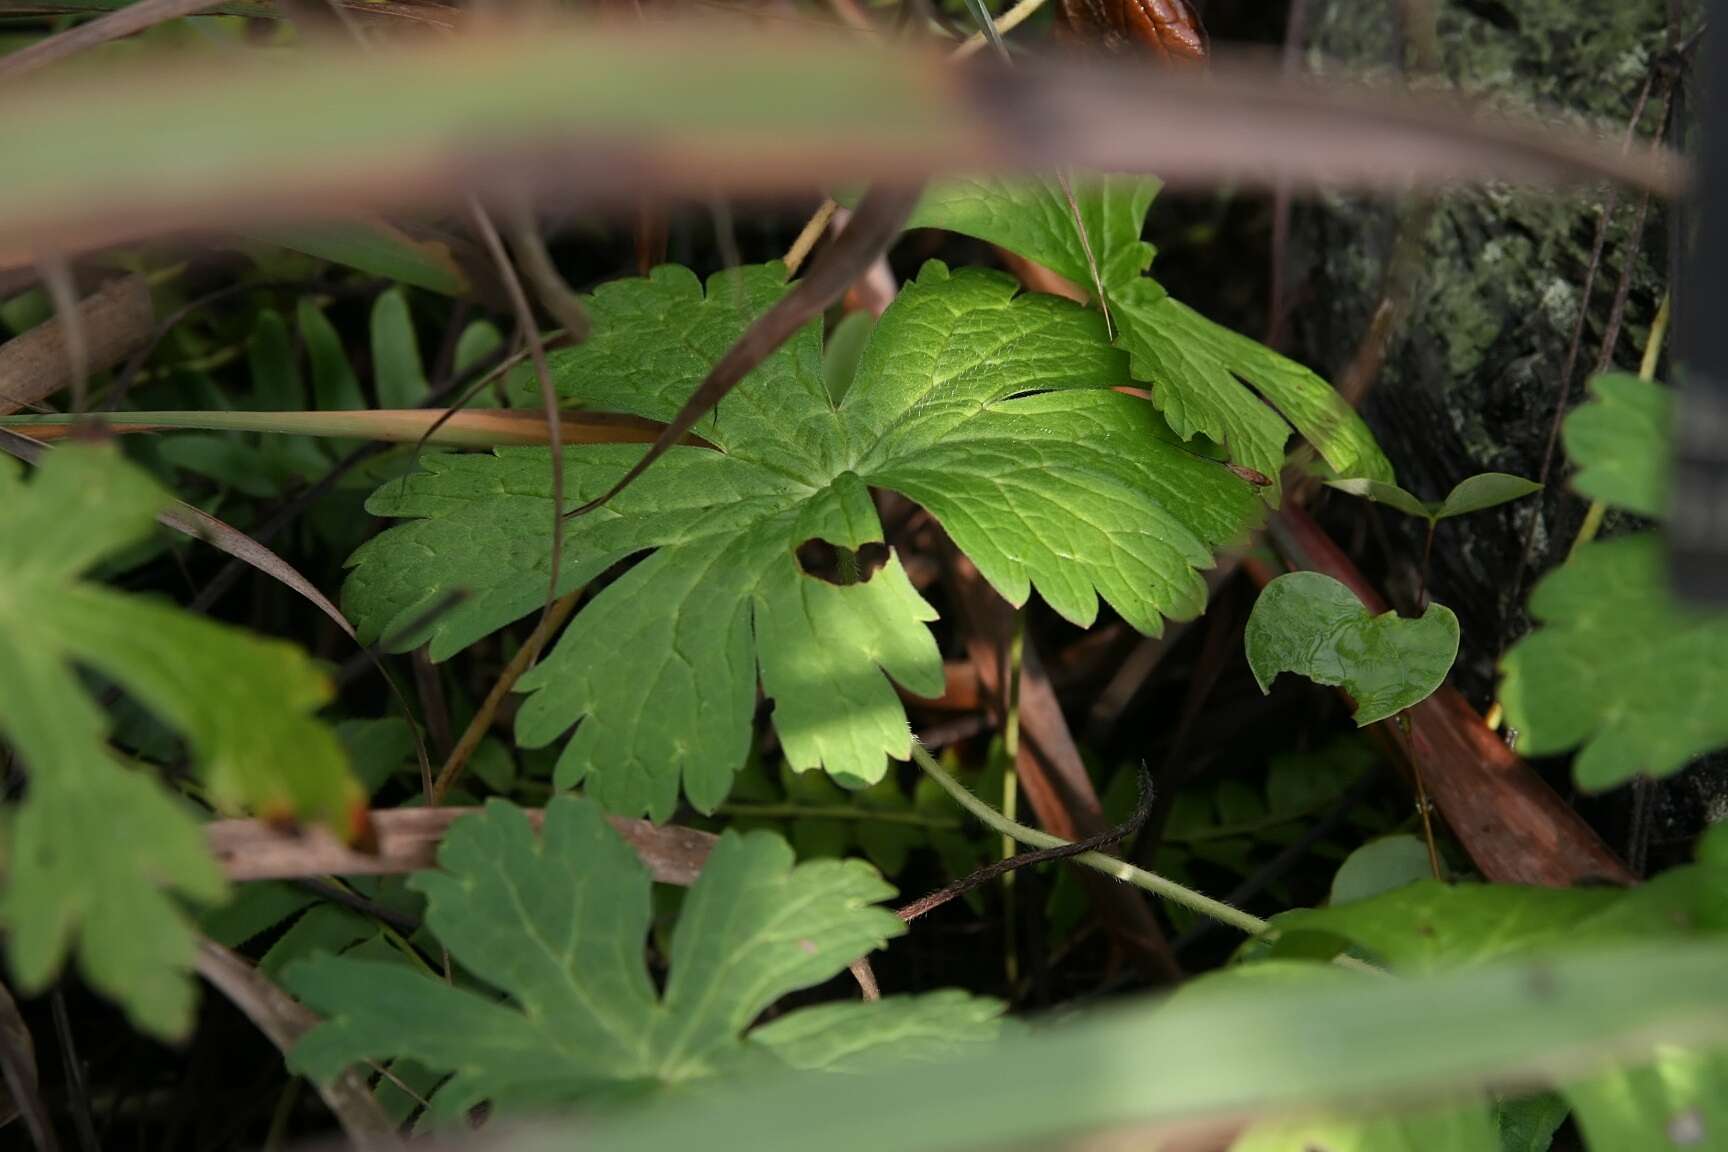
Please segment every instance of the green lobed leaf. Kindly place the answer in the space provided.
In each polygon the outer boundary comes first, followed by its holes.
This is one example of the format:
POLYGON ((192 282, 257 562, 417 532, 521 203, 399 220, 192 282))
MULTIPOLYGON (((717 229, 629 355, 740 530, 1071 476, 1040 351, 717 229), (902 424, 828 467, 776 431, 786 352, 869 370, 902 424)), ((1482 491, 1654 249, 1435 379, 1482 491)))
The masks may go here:
POLYGON ((1513 646, 1503 659, 1500 695, 1509 725, 1518 730, 1520 752, 1549 756, 1580 746, 1573 773, 1580 787, 1599 791, 1643 774, 1656 777, 1672 774, 1697 757, 1728 743, 1728 619, 1728 613, 1707 613, 1679 605, 1669 590, 1663 546, 1658 536, 1647 534, 1589 543, 1538 584, 1528 604, 1540 626, 1513 646))
POLYGON ((93 988, 119 1001, 139 1027, 161 1036, 182 1036, 192 1021, 191 927, 174 894, 207 904, 224 896, 223 880, 189 811, 146 773, 120 765, 107 744, 108 723, 77 674, 84 668, 112 682, 184 737, 211 802, 226 811, 250 808, 270 818, 315 817, 343 829, 364 801, 334 734, 312 715, 331 696, 328 681, 296 647, 257 638, 144 597, 129 596, 78 579, 95 564, 151 537, 155 515, 169 501, 148 476, 104 448, 81 446, 52 451, 28 486, 13 466, 0 472, 0 614, 0 728, 29 772, 30 786, 9 833, 9 875, 0 906, 14 978, 29 993, 51 983, 70 949, 93 988))
MULTIPOLYGON (((946 229, 1004 247, 1061 275, 1087 292, 1094 291, 1092 275, 1068 199, 1056 177, 1009 179, 976 177, 944 179, 928 188, 906 226, 946 229)), ((1156 252, 1153 246, 1141 240, 1144 218, 1160 187, 1156 180, 1128 174, 1079 177, 1070 184, 1101 280, 1107 290, 1134 280, 1148 268, 1156 252)))
POLYGON ((1000 1018, 1001 1004, 954 989, 946 989, 915 996, 897 996, 878 1001, 842 1001, 818 1005, 785 1015, 750 1032, 751 1041, 769 1048, 789 1066, 800 1069, 845 1072, 867 1072, 903 1062, 941 1061, 996 1042, 1011 1022, 1000 1018))
MULTIPOLYGON (((1072 186, 1116 327, 1116 345, 1131 356, 1133 378, 1151 385, 1154 403, 1182 440, 1199 435, 1227 445, 1231 459, 1269 479, 1267 494, 1276 502, 1286 442, 1293 424, 1341 476, 1392 480, 1392 468, 1358 414, 1319 376, 1258 343, 1211 322, 1173 298, 1155 280, 1143 275, 1156 251, 1140 239, 1146 213, 1157 190, 1156 183, 1128 176, 1096 176, 1077 180, 1072 186)), ((943 181, 926 193, 909 226, 940 227, 995 243, 1050 268, 1087 291, 1093 290, 1091 271, 1066 197, 1055 179, 1013 180, 981 178, 943 181)))
MULTIPOLYGON (((865 582, 839 587, 801 569, 795 550, 813 538, 850 550, 882 538, 869 489, 892 488, 924 504, 1003 596, 1019 605, 1036 589, 1066 619, 1089 625, 1102 598, 1144 632, 1199 613, 1206 599, 1199 569, 1222 544, 1242 538, 1261 513, 1249 487, 1226 469, 1181 448, 1146 402, 1113 390, 1128 378, 1098 314, 1052 297, 1021 295, 1007 276, 928 265, 873 330, 842 403, 831 401, 822 368, 820 324, 812 323, 755 369, 697 429, 713 448, 677 447, 602 510, 566 522, 560 592, 637 556, 635 565, 597 594, 519 687, 530 694, 516 721, 519 742, 543 747, 575 729, 559 760, 558 786, 582 783, 610 809, 670 816, 682 791, 703 812, 723 800, 750 744, 758 678, 774 704, 774 721, 794 770, 822 769, 852 788, 881 780, 889 759, 909 757, 911 736, 891 680, 917 695, 940 694, 940 658, 925 623, 934 617, 894 557, 865 582)), ((364 640, 399 634, 403 649, 428 641, 437 660, 541 606, 547 590, 552 504, 547 452, 525 449, 424 461, 425 471, 383 487, 367 506, 376 514, 409 518, 358 550, 344 596, 364 640), (469 599, 417 633, 402 630, 457 587, 469 599)), ((707 288, 680 267, 604 286, 587 301, 595 331, 583 345, 554 354, 552 370, 565 403, 668 420, 752 319, 785 292, 784 270, 775 264, 717 276, 707 288)), ((571 504, 604 493, 642 452, 620 444, 566 450, 566 499, 571 504)))
POLYGON ((1667 509, 1672 411, 1672 395, 1663 385, 1624 373, 1597 376, 1589 382, 1590 398, 1567 415, 1561 430, 1567 454, 1577 468, 1572 483, 1579 492, 1595 501, 1653 518, 1662 519, 1667 509))
POLYGON ((433 1102, 450 1117, 482 1102, 508 1107, 599 1096, 694 1081, 760 1064, 800 1067, 868 1068, 904 1040, 927 1058, 995 1036, 998 1006, 957 993, 800 1010, 779 1018, 760 1040, 749 1028, 766 1008, 790 992, 820 984, 906 929, 893 912, 874 906, 893 892, 871 868, 856 860, 796 864, 786 842, 767 833, 723 834, 683 903, 671 944, 670 971, 662 994, 650 977, 642 952, 652 917, 649 874, 591 800, 565 796, 551 801, 538 837, 521 809, 499 800, 455 823, 438 851, 440 868, 412 881, 428 900, 427 922, 458 964, 507 998, 499 1001, 401 966, 324 955, 289 968, 284 979, 293 991, 327 1018, 290 1053, 294 1068, 325 1080, 356 1061, 407 1058, 452 1075, 433 1102))
POLYGON ((1442 605, 1431 604, 1420 619, 1403 619, 1393 611, 1372 617, 1350 589, 1327 575, 1297 571, 1279 577, 1267 585, 1256 602, 1244 631, 1248 662, 1264 693, 1281 672, 1294 672, 1322 684, 1343 687, 1356 702, 1354 717, 1359 727, 1385 719, 1429 697, 1443 682, 1456 656, 1460 632, 1456 616, 1442 605))

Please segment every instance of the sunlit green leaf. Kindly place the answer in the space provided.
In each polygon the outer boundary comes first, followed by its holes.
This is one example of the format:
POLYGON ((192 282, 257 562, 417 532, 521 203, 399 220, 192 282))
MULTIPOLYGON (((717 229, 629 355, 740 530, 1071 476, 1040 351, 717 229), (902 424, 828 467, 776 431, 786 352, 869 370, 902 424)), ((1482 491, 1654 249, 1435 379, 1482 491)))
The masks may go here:
POLYGON ((145 771, 123 766, 107 744, 108 724, 77 672, 85 668, 112 682, 184 736, 210 801, 224 810, 252 809, 274 818, 308 816, 345 830, 363 800, 334 734, 312 716, 330 698, 330 684, 296 647, 242 633, 149 598, 125 595, 79 578, 97 562, 149 537, 167 498, 148 477, 106 448, 70 447, 52 452, 27 486, 13 464, 0 468, 0 725, 28 773, 30 786, 10 828, 6 887, 0 906, 13 976, 27 993, 52 982, 70 950, 89 984, 120 1002, 138 1026, 161 1036, 181 1036, 192 1022, 192 932, 175 894, 208 904, 224 895, 223 881, 189 812, 145 771))
POLYGON ((1671 392, 1663 385, 1621 373, 1594 377, 1589 383, 1591 398, 1568 414, 1561 429, 1566 450, 1577 469, 1571 483, 1584 496, 1655 519, 1666 514, 1670 458, 1671 392))
MULTIPOLYGON (((882 779, 889 759, 910 756, 910 731, 890 678, 915 694, 940 695, 944 682, 925 604, 895 557, 859 583, 842 586, 803 568, 795 550, 812 539, 850 550, 882 540, 870 488, 894 489, 925 505, 1001 594, 1018 605, 1035 590, 1069 621, 1089 625, 1104 600, 1142 632, 1202 610, 1206 589, 1197 572, 1223 543, 1241 538, 1260 513, 1250 488, 1227 470, 1175 445, 1150 404, 1114 390, 1127 376, 1097 313, 1051 297, 1022 295, 1004 275, 929 265, 876 324, 842 404, 832 403, 823 375, 819 325, 811 324, 749 375, 696 430, 714 448, 676 447, 605 509, 566 522, 560 590, 575 588, 629 557, 647 555, 593 598, 520 687, 530 693, 516 721, 519 742, 537 748, 576 730, 560 758, 557 784, 584 786, 611 809, 669 816, 681 792, 703 812, 723 801, 750 744, 758 681, 775 703, 773 719, 793 769, 821 769, 853 788, 882 779)), ((546 452, 515 449, 492 456, 428 458, 423 472, 381 489, 368 506, 377 514, 410 518, 360 549, 344 595, 365 640, 397 633, 451 589, 466 589, 468 600, 399 644, 425 643, 438 660, 544 603, 550 565, 551 475, 546 452)), ((783 268, 773 264, 719 277, 707 288, 679 267, 605 286, 587 301, 595 330, 583 345, 554 354, 553 375, 567 403, 668 420, 751 319, 785 292, 783 268)), ((599 496, 640 457, 640 447, 597 446, 565 452, 566 503, 599 496)))
MULTIPOLYGON (((1286 443, 1292 425, 1322 454, 1337 475, 1392 480, 1392 468, 1359 416, 1319 376, 1269 349, 1208 320, 1169 296, 1155 280, 1141 274, 1152 260, 1153 248, 1141 240, 1144 218, 1157 184, 1129 177, 1082 177, 1072 186, 1116 328, 1116 345, 1131 356, 1133 378, 1150 386, 1154 403, 1183 440, 1199 435, 1226 445, 1232 460, 1265 476, 1268 494, 1276 499, 1286 443)), ((1088 292, 1094 290, 1091 271, 1067 198, 1056 180, 973 179, 939 182, 914 214, 912 225, 941 227, 993 242, 1054 270, 1088 292)))
POLYGON ((1663 544, 1655 535, 1641 535, 1588 544, 1536 587, 1528 607, 1540 626, 1506 652, 1500 696, 1509 725, 1517 730, 1520 752, 1549 756, 1581 746, 1573 771, 1581 788, 1609 788, 1642 773, 1656 778, 1676 772, 1693 759, 1728 742, 1728 613, 1698 611, 1678 604, 1669 589, 1663 544))

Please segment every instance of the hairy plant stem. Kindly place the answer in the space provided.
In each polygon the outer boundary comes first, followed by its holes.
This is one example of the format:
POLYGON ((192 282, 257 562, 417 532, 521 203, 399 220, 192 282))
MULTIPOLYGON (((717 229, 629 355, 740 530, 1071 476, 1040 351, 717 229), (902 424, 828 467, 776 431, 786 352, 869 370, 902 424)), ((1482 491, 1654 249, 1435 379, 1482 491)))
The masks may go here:
MULTIPOLYGON (((1263 935, 1271 926, 1269 922, 1158 875, 1097 851, 1075 855, 1075 861, 1172 902, 1236 928, 1251 936, 1263 935)), ((918 741, 913 740, 912 755, 917 765, 968 812, 992 829, 1021 843, 1037 848, 1057 848, 1069 843, 1051 834, 1024 826, 1004 817, 954 779, 918 741)))

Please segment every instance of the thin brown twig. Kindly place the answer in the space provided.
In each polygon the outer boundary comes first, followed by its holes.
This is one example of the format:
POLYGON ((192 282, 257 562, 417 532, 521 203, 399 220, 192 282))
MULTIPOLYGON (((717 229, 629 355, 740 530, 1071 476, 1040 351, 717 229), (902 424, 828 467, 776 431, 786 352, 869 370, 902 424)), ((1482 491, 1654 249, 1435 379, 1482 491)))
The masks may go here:
POLYGON ((500 705, 519 679, 530 667, 552 635, 572 614, 581 598, 582 589, 577 589, 554 602, 495 682, 450 754, 429 790, 432 805, 440 804, 487 733, 500 705))
POLYGON ((136 0, 136 2, 42 39, 0 58, 0 81, 10 81, 53 63, 100 45, 215 6, 216 0, 136 0))
MULTIPOLYGON (((398 875, 436 867, 438 849, 451 824, 480 809, 463 807, 377 809, 370 814, 377 841, 374 850, 361 851, 344 843, 323 825, 286 829, 255 819, 222 819, 205 825, 205 836, 213 855, 232 882, 335 876, 398 875)), ((608 816, 609 824, 631 847, 656 882, 687 887, 695 881, 717 839, 714 834, 674 824, 656 825, 644 820, 608 816)), ((544 812, 539 809, 526 809, 527 818, 538 828, 544 812)))
POLYGON ((542 614, 543 621, 551 615, 558 597, 564 536, 564 458, 556 393, 552 384, 545 352, 527 296, 496 227, 477 198, 469 197, 469 208, 486 247, 497 265, 528 347, 536 376, 551 442, 549 449, 553 495, 551 546, 547 595, 542 614))
POLYGON ((991 863, 975 870, 966 876, 897 910, 897 914, 904 922, 909 922, 991 881, 1027 866, 1064 859, 1094 851, 1099 851, 1135 836, 1150 814, 1153 806, 1154 792, 1149 772, 1142 763, 1139 776, 1140 793, 1136 809, 1128 821, 1083 840, 1052 848, 1027 851, 991 863))
MULTIPOLYGON (((1563 420, 1570 404, 1573 377, 1590 308, 1590 301, 1605 249, 1610 222, 1618 206, 1619 189, 1610 185, 1599 213, 1578 307, 1559 381, 1559 389, 1536 481, 1546 489, 1549 483, 1563 420)), ((1512 605, 1521 603, 1524 582, 1533 554, 1537 529, 1542 520, 1540 507, 1532 510, 1513 577, 1508 589, 1512 605)), ((1629 154, 1656 80, 1657 71, 1653 68, 1646 78, 1628 121, 1621 151, 1629 154)), ((1501 628, 1501 656, 1509 638, 1509 631, 1501 628)))

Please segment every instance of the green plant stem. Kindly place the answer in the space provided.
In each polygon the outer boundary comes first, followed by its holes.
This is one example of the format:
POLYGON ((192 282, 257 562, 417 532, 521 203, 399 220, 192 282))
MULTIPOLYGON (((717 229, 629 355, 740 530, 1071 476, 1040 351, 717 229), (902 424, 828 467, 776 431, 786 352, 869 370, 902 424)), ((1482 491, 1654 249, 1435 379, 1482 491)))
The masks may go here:
MULTIPOLYGON (((1263 935, 1271 926, 1269 922, 1197 892, 1166 878, 1093 850, 1076 856, 1074 861, 1131 884, 1160 897, 1226 924, 1252 936, 1263 935)), ((1050 834, 1026 827, 1004 817, 954 779, 918 741, 913 740, 912 755, 917 765, 968 812, 992 829, 1021 843, 1038 848, 1062 847, 1069 842, 1050 834)))
POLYGON ((1662 348, 1671 317, 1671 296, 1665 292, 1651 326, 1642 356, 1639 373, 1640 379, 1648 382, 1654 379, 1662 348))
MULTIPOLYGON (((1025 611, 1023 606, 1015 611, 1003 683, 1004 701, 1003 745, 1004 760, 1002 810, 1003 818, 1012 823, 1017 820, 1020 685, 1023 661, 1025 626, 1025 611)), ((1014 874, 1010 872, 1002 877, 1004 901, 1004 958, 1006 974, 1010 988, 1018 983, 1018 976, 1014 874)), ((1018 842, 1006 833, 1002 838, 1001 859, 1006 860, 1015 854, 1018 842)))

